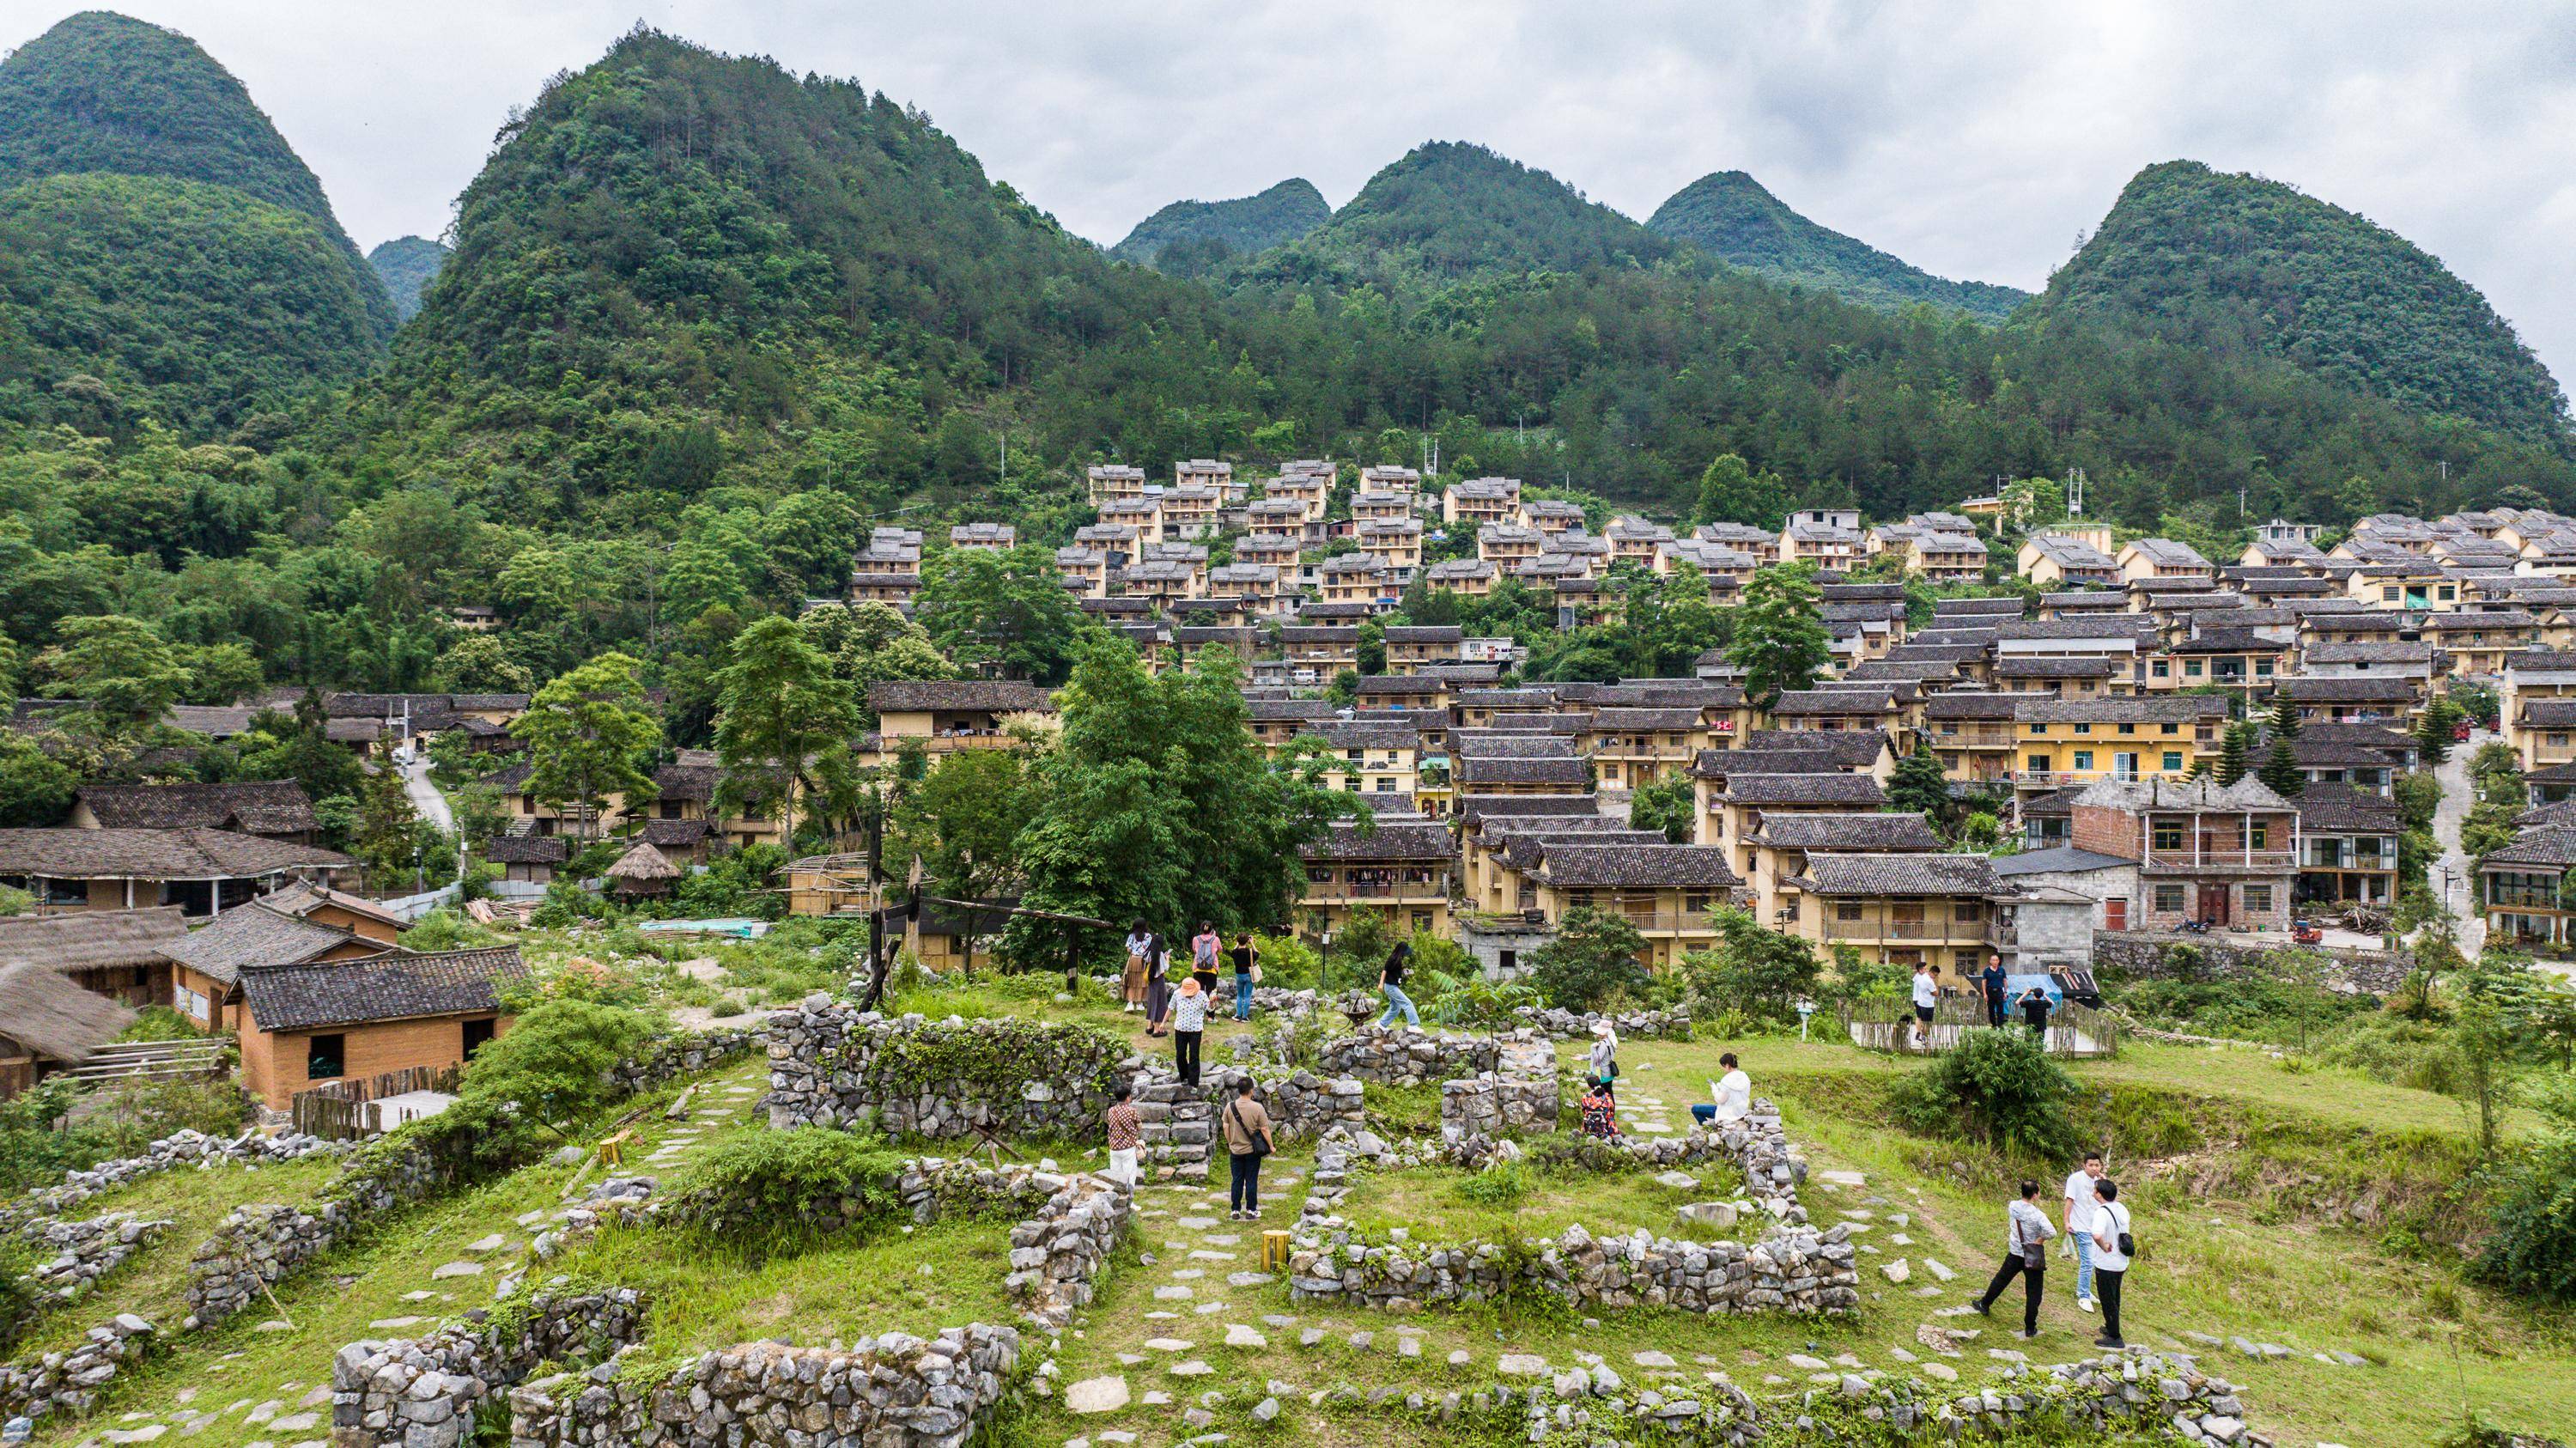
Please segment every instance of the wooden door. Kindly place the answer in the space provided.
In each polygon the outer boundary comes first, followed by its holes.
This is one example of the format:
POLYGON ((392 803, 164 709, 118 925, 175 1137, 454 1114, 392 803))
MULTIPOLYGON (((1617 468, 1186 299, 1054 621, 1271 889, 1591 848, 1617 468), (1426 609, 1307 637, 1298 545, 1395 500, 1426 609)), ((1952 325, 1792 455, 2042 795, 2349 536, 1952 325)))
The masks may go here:
POLYGON ((2198 920, 2213 927, 2226 924, 2229 919, 2229 890, 2224 884, 2204 884, 2198 887, 2198 920))
POLYGON ((2124 898, 2111 898, 2104 901, 2104 929, 2108 931, 2125 931, 2127 922, 2127 907, 2128 901, 2124 898))

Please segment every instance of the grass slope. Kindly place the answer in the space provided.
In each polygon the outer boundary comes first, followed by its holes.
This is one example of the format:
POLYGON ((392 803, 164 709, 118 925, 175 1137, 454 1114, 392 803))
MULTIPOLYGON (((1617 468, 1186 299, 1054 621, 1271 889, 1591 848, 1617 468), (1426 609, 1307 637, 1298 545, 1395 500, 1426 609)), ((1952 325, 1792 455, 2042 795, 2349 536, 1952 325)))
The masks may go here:
POLYGON ((2030 296, 2012 287, 1938 277, 1855 238, 1827 228, 1795 212, 1744 171, 1728 171, 1706 175, 1667 199, 1645 223, 1652 232, 1693 244, 1713 258, 1776 280, 1827 291, 1853 302, 1888 309, 1921 302, 1958 310, 1988 321, 1999 321, 2030 296))

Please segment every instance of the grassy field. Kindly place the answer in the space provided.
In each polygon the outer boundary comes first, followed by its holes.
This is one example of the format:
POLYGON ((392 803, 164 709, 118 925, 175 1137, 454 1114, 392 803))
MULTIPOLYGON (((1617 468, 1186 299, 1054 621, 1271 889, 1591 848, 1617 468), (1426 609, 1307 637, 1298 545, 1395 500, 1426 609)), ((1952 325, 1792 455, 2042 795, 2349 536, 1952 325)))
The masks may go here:
POLYGON ((1723 1164, 1696 1164, 1685 1173, 1701 1182, 1695 1189, 1666 1186, 1644 1171, 1618 1178, 1524 1166, 1512 1175, 1529 1186, 1527 1193, 1502 1201, 1478 1198, 1475 1175, 1444 1166, 1362 1171, 1336 1211, 1371 1242, 1383 1242, 1391 1229, 1405 1229, 1416 1243, 1451 1243, 1553 1237, 1578 1222, 1597 1237, 1640 1230, 1680 1239, 1710 1241, 1754 1235, 1752 1221, 1727 1233, 1679 1218, 1676 1210, 1687 1203, 1736 1200, 1742 1188, 1742 1174, 1723 1164))
MULTIPOLYGON (((1914 1066, 1833 1042, 1628 1042, 1622 1113, 1634 1130, 1679 1120, 1733 1048, 1818 1171, 1804 1197, 1816 1221, 1858 1226, 1864 1306, 1852 1319, 1729 1319, 1645 1310, 1588 1318, 1550 1299, 1428 1310, 1402 1317, 1297 1305, 1281 1280, 1255 1280, 1261 1231, 1293 1220, 1312 1158, 1293 1142, 1265 1171, 1265 1221, 1226 1221, 1222 1162, 1212 1183, 1145 1188, 1134 1243, 1056 1351, 1056 1385, 1118 1375, 1133 1394, 1125 1409, 1076 1417, 1047 1395, 1005 1416, 997 1441, 1040 1448, 1116 1430, 1155 1448, 1210 1430, 1255 1444, 1519 1440, 1519 1424, 1436 1427, 1364 1395, 1379 1387, 1432 1394, 1493 1384, 1502 1354, 1533 1354, 1556 1368, 1608 1364, 1635 1385, 1675 1393, 1721 1373, 1762 1399, 1794 1396, 1817 1374, 1948 1366, 1970 1388, 2001 1367, 1988 1349, 2023 1350, 2038 1363, 2087 1357, 2097 1321, 2072 1306, 2071 1264, 2056 1265, 2037 1343, 2011 1342, 2005 1320, 1941 1315, 1969 1300, 1998 1258, 2007 1183, 2021 1173, 2061 1176, 2066 1164, 2006 1162, 1973 1145, 1895 1130, 1880 1105, 1888 1085, 1914 1066), (1285 1411, 1266 1424, 1249 1411, 1276 1390, 1285 1411), (1182 1416, 1216 1391, 1204 1430, 1182 1416), (1922 1329, 1956 1333, 1943 1357, 1922 1329)), ((2455 1102, 2348 1073, 2297 1069, 2260 1052, 2143 1046, 2077 1070, 2146 1245, 2128 1288, 2132 1342, 2201 1352, 2211 1369, 2243 1384, 2254 1423, 2284 1444, 2412 1448, 2443 1436, 2470 1406, 2504 1425, 2565 1435, 2576 1419, 2576 1321, 2508 1301, 2463 1278, 2445 1235, 2476 1219, 2460 1186, 2475 1153, 2455 1102), (2185 1333, 2280 1344, 2291 1356, 2260 1361, 2198 1344, 2185 1333), (2358 1368, 2318 1360, 2340 1350, 2368 1360, 2358 1368)), ((548 1164, 422 1206, 288 1282, 275 1305, 176 1347, 118 1385, 98 1420, 53 1426, 37 1441, 60 1446, 157 1425, 206 1448, 299 1443, 327 1436, 327 1368, 347 1340, 413 1336, 484 1302, 563 1202, 576 1169, 548 1164)), ((764 1337, 818 1345, 881 1331, 1018 1320, 1002 1290, 1007 1224, 973 1219, 767 1248, 664 1229, 610 1229, 544 1270, 644 1289, 655 1358, 764 1337)), ((1343 1210, 1373 1235, 1403 1225, 1418 1240, 1644 1228, 1678 1236, 1681 1202, 1730 1198, 1737 1185, 1725 1168, 1697 1167, 1698 1189, 1533 1172, 1529 1194, 1507 1204, 1477 1201, 1443 1168, 1362 1173, 1343 1210)), ((188 1253, 239 1202, 308 1200, 332 1168, 320 1162, 249 1172, 170 1173, 93 1204, 181 1218, 179 1227, 87 1301, 42 1325, 51 1344, 118 1310, 173 1325, 188 1253)), ((749 1060, 714 1074, 683 1123, 644 1113, 625 1169, 677 1182, 706 1151, 755 1130, 763 1064, 749 1060)), ((964 989, 912 990, 888 1005, 935 1016, 1022 1013, 1086 1020, 1161 1054, 1104 995, 1056 1003, 1052 982, 981 982, 964 989)), ((1372 1113, 1395 1127, 1428 1127, 1437 1093, 1368 1088, 1372 1113)), ((1098 1163, 1083 1149, 1029 1142, 1074 1169, 1098 1163)), ((1228 1021, 1210 1032, 1209 1064, 1227 1061, 1228 1021)))

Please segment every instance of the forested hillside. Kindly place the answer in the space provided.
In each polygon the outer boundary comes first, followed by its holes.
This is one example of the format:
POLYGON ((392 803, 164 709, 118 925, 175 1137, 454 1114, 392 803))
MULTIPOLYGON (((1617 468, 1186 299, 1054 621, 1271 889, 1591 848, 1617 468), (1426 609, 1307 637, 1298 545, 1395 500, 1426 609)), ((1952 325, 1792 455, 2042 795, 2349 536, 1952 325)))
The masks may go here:
POLYGON ((1307 235, 1331 217, 1331 208, 1312 183, 1302 178, 1291 178, 1252 196, 1217 202, 1183 201, 1166 205, 1138 224, 1110 253, 1113 257, 1184 274, 1200 272, 1231 257, 1248 256, 1307 235))
POLYGON ((1979 282, 1953 281, 1932 275, 1866 243, 1820 225, 1792 210, 1744 171, 1726 171, 1705 176, 1666 200, 1646 223, 1650 231, 1694 245, 1713 258, 1769 278, 1830 292, 1847 300, 1876 307, 1895 307, 1917 303, 1953 308, 1990 321, 2002 319, 2030 295, 2014 288, 1979 282))
POLYGON ((416 236, 406 236, 381 243, 368 253, 368 260, 382 282, 400 320, 407 321, 421 308, 423 291, 435 277, 448 256, 448 249, 438 242, 416 236))
POLYGON ((0 192, 0 417, 69 423, 91 433, 116 433, 143 416, 198 433, 230 428, 263 407, 274 410, 311 384, 353 380, 382 352, 369 302, 322 222, 223 186, 167 178, 91 173, 34 179, 0 192))
POLYGON ((2528 438, 2564 441, 2567 405, 2558 384, 2478 291, 2407 240, 2353 213, 2260 177, 2219 173, 2197 162, 2176 161, 2149 167, 2132 179, 2087 245, 2052 278, 2036 309, 2040 314, 2160 335, 2197 345, 2286 359, 2345 385, 2429 413, 2460 417, 2528 438))
POLYGON ((0 220, 13 243, 0 251, 12 315, 0 316, 0 417, 37 421, 95 413, 93 400, 44 401, 45 390, 68 377, 94 374, 119 391, 117 411, 195 429, 221 427, 308 386, 349 380, 380 352, 397 319, 380 281, 339 227, 317 181, 232 75, 185 36, 115 14, 89 11, 69 17, 0 61, 0 220), (315 240, 340 279, 317 275, 315 240), (79 185, 29 184, 88 177, 79 185))

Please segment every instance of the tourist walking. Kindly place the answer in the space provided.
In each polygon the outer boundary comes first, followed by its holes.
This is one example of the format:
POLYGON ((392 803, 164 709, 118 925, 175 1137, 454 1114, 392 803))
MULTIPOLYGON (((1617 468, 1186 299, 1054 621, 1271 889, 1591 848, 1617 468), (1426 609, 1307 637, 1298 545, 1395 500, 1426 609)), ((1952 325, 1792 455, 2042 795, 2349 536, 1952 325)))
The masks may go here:
POLYGON ((1992 1307, 2017 1275, 2025 1277, 2025 1302, 2024 1325, 2020 1335, 2024 1340, 2035 1338, 2038 1312, 2043 1298, 2046 1261, 2045 1243, 2057 1234, 2038 1204, 2041 1184, 2033 1179, 2020 1182, 2020 1199, 2008 1205, 2007 1255, 1983 1294, 1973 1303, 1977 1312, 1990 1316, 1992 1307))
POLYGON ((2121 1331, 2122 1291, 2133 1248, 2129 1209, 2117 1201, 2118 1185, 2106 1177, 2094 1182, 2095 1204, 2091 1227, 2092 1269, 2105 1326, 2095 1341, 2097 1346, 2116 1350, 2126 1347, 2121 1331))
POLYGON ((1126 959, 1121 981, 1124 1012, 1132 1013, 1144 1011, 1148 988, 1149 971, 1148 956, 1154 940, 1145 923, 1140 919, 1135 922, 1125 941, 1126 959))
POLYGON ((1230 1218, 1237 1220, 1258 1220, 1258 1179, 1261 1160, 1272 1151, 1271 1121, 1265 1109, 1252 1095, 1254 1083, 1248 1075, 1237 1084, 1235 1096, 1222 1113, 1222 1128, 1229 1154, 1230 1170, 1230 1218))
POLYGON ((1212 998, 1219 978, 1218 969, 1222 943, 1221 937, 1210 922, 1202 921, 1198 932, 1190 941, 1193 975, 1198 979, 1201 989, 1212 998))
POLYGON ((1259 980, 1258 951, 1253 933, 1249 931, 1239 933, 1238 942, 1231 953, 1234 972, 1236 1019, 1246 1021, 1252 1018, 1254 989, 1259 980))
POLYGON ((1141 1142, 1141 1117, 1132 1100, 1133 1086, 1122 1079, 1114 1088, 1114 1100, 1104 1117, 1109 1157, 1108 1177, 1126 1184, 1131 1190, 1139 1183, 1138 1153, 1141 1142))
POLYGON ((1711 1083, 1712 1103, 1707 1105, 1694 1104, 1691 1109, 1695 1121, 1708 1126, 1724 1126, 1743 1120, 1750 1112, 1751 1088, 1749 1076, 1741 1069, 1735 1054, 1729 1051, 1721 1056, 1720 1064, 1727 1069, 1721 1079, 1711 1083))
POLYGON ((1199 986, 1194 975, 1180 980, 1172 1006, 1172 1037, 1174 1042, 1176 1068, 1184 1084, 1194 1087, 1200 1084, 1200 1055, 1209 997, 1199 986))
POLYGON ((1388 1005, 1377 1024, 1382 1028, 1391 1027, 1400 1013, 1409 1028, 1419 1030, 1420 1020, 1414 1004, 1402 988, 1402 980, 1409 962, 1411 950, 1409 942, 1399 941, 1391 950, 1381 969, 1381 993, 1388 1005))
POLYGON ((1588 1055, 1588 1077, 1605 1091, 1615 1095, 1615 1084, 1618 1074, 1616 1055, 1618 1043, 1614 1028, 1607 1020, 1595 1022, 1592 1029, 1595 1038, 1588 1055))
POLYGON ((2081 1166, 2066 1179, 2063 1190, 2063 1218, 2066 1233, 2077 1261, 2077 1306, 2084 1311, 2095 1311, 2095 1259, 2093 1235, 2096 1184, 2103 1176, 2103 1158, 2097 1153, 2086 1155, 2081 1166))
POLYGON ((1168 953, 1160 934, 1149 934, 1144 958, 1147 975, 1145 1006, 1148 1037, 1160 1037, 1168 1032, 1173 996, 1172 985, 1168 977, 1168 953))
POLYGON ((1939 985, 1934 967, 1927 962, 1916 964, 1912 987, 1912 999, 1914 1019, 1913 1036, 1917 1050, 1928 1050, 1939 999, 1939 985))
POLYGON ((1989 962, 1982 976, 1982 983, 1986 1012, 1990 1027, 2001 1028, 2005 1024, 2008 1011, 2008 978, 1999 955, 1989 957, 1989 962))

